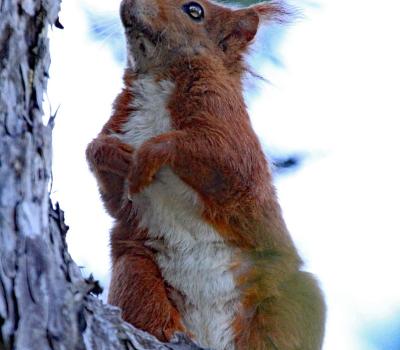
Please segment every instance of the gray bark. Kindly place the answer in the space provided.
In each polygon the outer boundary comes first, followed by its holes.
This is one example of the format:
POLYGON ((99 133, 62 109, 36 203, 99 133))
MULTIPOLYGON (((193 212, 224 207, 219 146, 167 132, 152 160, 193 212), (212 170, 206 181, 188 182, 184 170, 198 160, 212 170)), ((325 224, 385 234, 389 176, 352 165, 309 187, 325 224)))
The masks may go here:
POLYGON ((49 199, 48 187, 51 176, 51 144, 53 117, 46 126, 43 122, 42 100, 46 86, 50 61, 47 34, 48 27, 57 21, 60 0, 0 0, 0 349, 112 349, 197 349, 195 345, 183 336, 176 337, 176 344, 162 344, 150 335, 134 328, 121 320, 119 309, 104 304, 94 295, 99 287, 93 279, 83 279, 79 269, 68 253, 65 238, 68 229, 64 222, 63 214, 58 205, 54 208, 49 199))

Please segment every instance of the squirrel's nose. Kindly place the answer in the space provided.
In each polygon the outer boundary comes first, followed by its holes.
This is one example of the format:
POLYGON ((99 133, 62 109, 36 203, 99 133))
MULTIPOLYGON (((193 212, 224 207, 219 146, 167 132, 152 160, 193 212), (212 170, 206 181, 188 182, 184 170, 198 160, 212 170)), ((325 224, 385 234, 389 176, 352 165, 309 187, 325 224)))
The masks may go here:
POLYGON ((122 0, 120 7, 120 15, 122 22, 125 27, 130 27, 135 25, 135 22, 146 23, 155 19, 159 12, 159 3, 155 0, 122 0))

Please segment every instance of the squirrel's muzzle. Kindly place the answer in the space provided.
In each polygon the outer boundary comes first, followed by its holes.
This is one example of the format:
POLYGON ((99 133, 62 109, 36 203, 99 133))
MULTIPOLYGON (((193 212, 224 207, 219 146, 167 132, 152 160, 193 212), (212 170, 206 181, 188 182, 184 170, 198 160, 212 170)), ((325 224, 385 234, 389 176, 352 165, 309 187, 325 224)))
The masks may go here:
POLYGON ((129 28, 134 26, 138 23, 141 23, 147 25, 156 17, 159 11, 157 1, 155 0, 122 0, 120 7, 120 14, 121 20, 125 28, 129 28))

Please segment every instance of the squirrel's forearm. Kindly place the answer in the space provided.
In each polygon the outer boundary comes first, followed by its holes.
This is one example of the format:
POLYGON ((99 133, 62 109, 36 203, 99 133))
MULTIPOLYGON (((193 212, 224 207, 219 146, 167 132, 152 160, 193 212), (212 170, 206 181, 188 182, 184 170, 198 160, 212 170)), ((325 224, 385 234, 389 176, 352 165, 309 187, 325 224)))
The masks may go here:
POLYGON ((144 143, 137 151, 132 164, 128 178, 129 180, 129 193, 137 193, 152 182, 153 178, 162 166, 168 165, 172 167, 175 161, 177 153, 177 142, 186 136, 185 131, 179 130, 175 130, 170 132, 162 134, 152 138, 144 143))

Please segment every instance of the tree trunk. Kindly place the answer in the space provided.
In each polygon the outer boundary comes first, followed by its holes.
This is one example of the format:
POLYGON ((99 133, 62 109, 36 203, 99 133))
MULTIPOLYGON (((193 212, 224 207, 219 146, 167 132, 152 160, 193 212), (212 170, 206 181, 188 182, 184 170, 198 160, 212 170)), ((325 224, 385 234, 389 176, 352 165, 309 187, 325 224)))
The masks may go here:
POLYGON ((121 320, 119 309, 104 304, 94 295, 99 289, 97 282, 92 279, 83 280, 79 269, 68 254, 65 238, 68 227, 64 224, 63 214, 58 205, 54 208, 49 199, 48 187, 51 176, 51 140, 54 117, 45 125, 43 121, 42 101, 47 81, 50 60, 47 35, 48 26, 56 23, 61 0, 0 0, 0 331, 0 349, 31 349, 35 350, 62 349, 199 349, 183 336, 176 337, 176 344, 162 344, 150 335, 134 328, 121 320))

